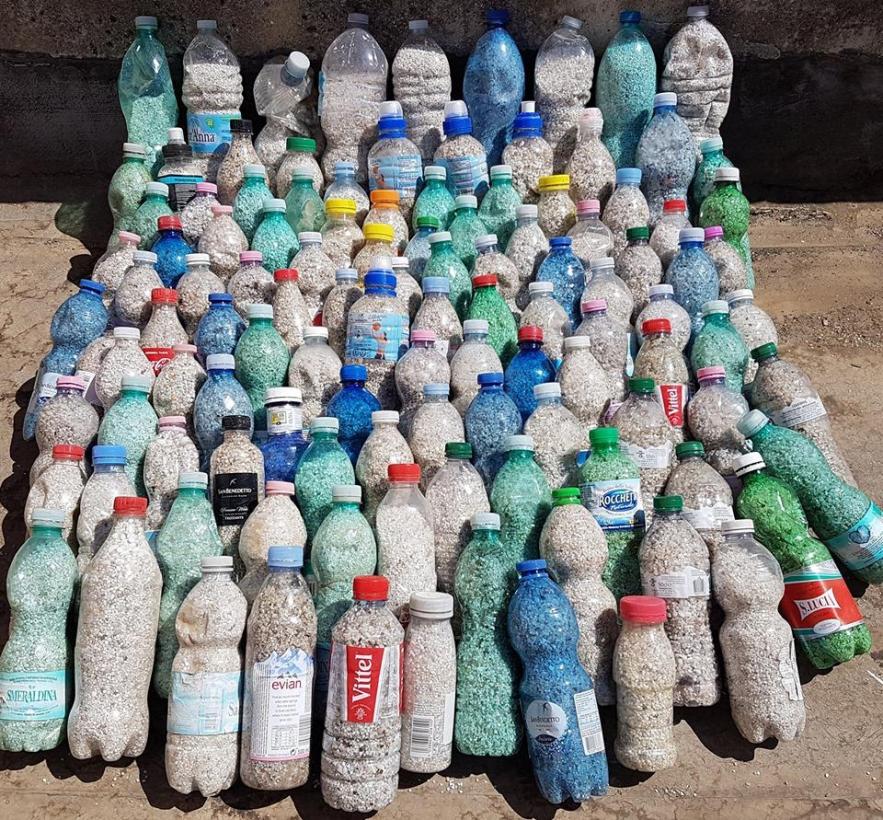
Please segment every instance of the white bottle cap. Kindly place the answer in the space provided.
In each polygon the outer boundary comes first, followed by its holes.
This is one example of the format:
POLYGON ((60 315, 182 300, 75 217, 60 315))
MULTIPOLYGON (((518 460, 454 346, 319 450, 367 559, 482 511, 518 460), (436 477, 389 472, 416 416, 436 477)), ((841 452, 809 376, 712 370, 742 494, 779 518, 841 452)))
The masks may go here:
POLYGON ((760 454, 756 452, 749 452, 749 453, 738 456, 733 460, 734 472, 738 477, 765 468, 765 464, 764 460, 760 454))
POLYGON ((31 515, 31 521, 32 525, 42 525, 62 527, 65 520, 65 513, 58 510, 46 508, 35 508, 31 515))
POLYGON ((299 233, 297 236, 298 240, 301 245, 306 244, 321 244, 322 240, 321 233, 312 231, 305 231, 299 233))
POLYGON ((431 165, 424 168, 424 178, 429 179, 446 180, 447 175, 446 168, 442 166, 431 165))
POLYGON ((651 285, 648 290, 648 295, 651 297, 655 295, 666 295, 671 296, 674 292, 673 286, 666 284, 657 284, 655 285, 651 285))
POLYGON ((690 242, 697 242, 704 243, 704 229, 700 228, 693 228, 691 227, 682 229, 679 233, 678 239, 679 243, 690 242))
POLYGON ((194 253, 185 255, 185 264, 189 267, 193 266, 206 265, 210 264, 210 256, 206 253, 194 253))
POLYGON ((455 196, 455 207, 457 209, 466 207, 470 208, 477 209, 478 205, 477 197, 469 194, 455 196))
POLYGON ((149 182, 145 187, 145 192, 148 194, 156 194, 168 198, 169 193, 169 189, 166 184, 159 182, 149 182))
POLYGON ((686 14, 688 20, 695 19, 703 19, 709 17, 709 7, 706 5, 692 5, 688 7, 686 14))
POLYGON ((524 101, 521 103, 520 112, 523 113, 535 113, 536 109, 536 105, 535 101, 524 101))
POLYGON ((393 257, 391 261, 391 266, 393 271, 400 270, 409 270, 410 264, 409 259, 403 256, 393 257))
POLYGON ((247 307, 247 317, 249 320, 256 319, 273 319, 273 309, 271 305, 260 303, 253 303, 247 307))
POLYGON ((427 30, 429 27, 428 21, 424 19, 414 20, 409 21, 409 30, 413 32, 419 32, 427 30))
POLYGON ((135 26, 139 28, 148 27, 157 28, 158 24, 158 19, 154 16, 148 16, 135 16, 135 26))
POLYGON ((595 259, 590 262, 590 269, 593 273, 597 271, 610 270, 614 268, 615 263, 613 258, 605 256, 606 257, 600 257, 595 259))
POLYGON ((754 522, 750 519, 734 519, 736 520, 722 521, 719 526, 723 534, 754 534, 754 522))
POLYGON ((737 289, 725 295, 725 299, 731 306, 735 302, 748 299, 752 301, 754 297, 753 290, 746 288, 741 289, 737 289))
POLYGON ((450 594, 442 592, 415 592, 411 594, 409 605, 409 612, 412 617, 416 616, 429 620, 445 620, 453 616, 453 598, 450 594))
POLYGON ((322 431, 329 431, 338 432, 339 428, 339 420, 335 417, 317 417, 313 419, 310 429, 311 432, 322 431))
POLYGON ((739 432, 747 438, 751 437, 768 424, 770 420, 764 413, 759 410, 754 409, 747 412, 739 419, 736 426, 739 432))
POLYGON ((561 26, 574 30, 579 30, 583 24, 581 19, 567 15, 563 15, 560 21, 561 26))
POLYGON ((473 514, 470 520, 471 529, 487 529, 500 530, 500 517, 497 513, 487 512, 478 512, 473 514))
POLYGON ((468 116, 468 110, 464 100, 452 100, 445 103, 444 111, 444 115, 446 118, 453 117, 464 117, 468 116))
POLYGON ((723 139, 719 136, 714 136, 703 140, 700 143, 700 151, 704 153, 707 152, 712 152, 723 148, 723 139))
POLYGON ((592 347, 591 346, 592 343, 590 337, 582 335, 578 335, 568 337, 563 340, 563 348, 566 353, 572 350, 592 347))
POLYGON ((264 200, 263 209, 264 212, 279 212, 284 213, 286 210, 286 204, 284 199, 274 198, 269 198, 264 200))
POLYGON ((451 233, 447 231, 438 231, 431 234, 428 238, 428 242, 430 245, 445 241, 451 241, 451 233))
POLYGON ((245 177, 266 177, 266 170, 264 165, 256 163, 249 163, 244 166, 243 173, 245 177))
POLYGON ((701 313, 703 317, 713 314, 729 314, 729 306, 727 302, 723 300, 711 300, 701 305, 701 313))
POLYGON ((512 177, 513 173, 512 167, 509 165, 501 164, 492 166, 490 170, 490 176, 492 179, 496 177, 512 177))
POLYGON ((531 282, 528 286, 529 294, 532 298, 535 295, 546 295, 554 293, 554 287, 553 283, 545 281, 539 282, 531 282))
POLYGON ((133 253, 133 262, 142 264, 155 265, 157 261, 157 254, 151 251, 139 250, 135 250, 133 253))
POLYGON ((297 80, 302 79, 308 72, 310 65, 309 58, 303 53, 299 51, 292 51, 286 60, 285 65, 287 72, 297 80))
POLYGON ((208 476, 205 472, 189 471, 179 472, 178 481, 178 487, 182 486, 208 488, 208 476))
POLYGON ((146 157, 146 151, 143 145, 138 143, 126 142, 123 145, 123 150, 124 154, 129 154, 142 157, 146 157))
POLYGON ((533 394, 535 399, 552 398, 560 398, 562 394, 560 383, 555 382, 537 384, 533 388, 533 394))
POLYGON ((740 173, 738 168, 732 167, 720 167, 715 171, 714 181, 717 182, 721 181, 738 182, 740 181, 740 173))
POLYGON ((150 379, 145 376, 129 374, 130 375, 124 375, 121 380, 121 389, 132 389, 147 393, 150 391, 151 383, 150 379))
POLYGON ((476 249, 480 250, 495 246, 498 241, 497 234, 486 234, 477 237, 474 241, 476 249))
POLYGON ((677 95, 673 92, 659 92, 654 97, 654 107, 673 106, 677 106, 677 95))
POLYGON ((332 501, 353 502, 360 503, 362 499, 362 489, 360 485, 355 484, 353 485, 336 485, 332 487, 332 501))
POLYGON ((302 393, 299 388, 289 387, 268 387, 265 392, 265 403, 276 402, 281 402, 299 404, 303 403, 302 393))
POLYGON ((399 413, 396 411, 381 410, 371 412, 371 418, 372 424, 385 423, 389 423, 398 424, 399 418, 399 413))
POLYGON ((379 118, 386 117, 402 117, 403 113, 401 105, 398 101, 392 100, 380 102, 379 114, 379 118))
POLYGON ((463 328, 464 334, 487 334, 489 331, 489 324, 487 320, 479 319, 466 319, 463 324, 463 328))
POLYGON ((218 573, 231 572, 233 569, 233 560, 232 556, 220 555, 222 556, 206 556, 201 559, 200 568, 203 573, 218 573))
POLYGON ((356 281, 358 277, 358 271, 354 268, 338 268, 335 273, 335 278, 337 283, 349 282, 356 281))
POLYGON ((511 435, 505 440, 504 447, 505 451, 516 450, 534 450, 534 442, 532 437, 528 435, 511 435))
POLYGON ((537 219, 538 215, 538 206, 535 204, 523 204, 516 207, 516 219, 529 218, 537 219))
POLYGON ((349 25, 361 26, 362 27, 367 27, 369 22, 369 15, 362 13, 357 13, 353 12, 348 14, 347 21, 349 25))
POLYGON ((183 129, 176 127, 167 129, 167 144, 185 144, 185 139, 183 129))
POLYGON ((141 331, 135 327, 118 326, 113 329, 113 339, 127 339, 140 340, 141 331))
POLYGON ((327 340, 329 336, 328 328, 321 326, 308 326, 303 329, 303 335, 305 340, 308 338, 321 338, 327 340))
POLYGON ((235 360, 233 355, 227 354, 209 354, 206 358, 206 367, 208 370, 217 369, 234 369, 235 365, 235 360))

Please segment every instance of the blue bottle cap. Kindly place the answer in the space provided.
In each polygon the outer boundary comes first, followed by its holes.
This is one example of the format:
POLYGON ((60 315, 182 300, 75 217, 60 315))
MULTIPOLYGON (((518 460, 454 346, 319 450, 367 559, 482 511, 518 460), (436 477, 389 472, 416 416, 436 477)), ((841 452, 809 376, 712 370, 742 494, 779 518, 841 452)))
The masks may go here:
POLYGON ((516 115, 513 127, 513 137, 541 137, 543 134, 543 120, 541 115, 535 112, 523 112, 516 115))
POLYGON ((528 573, 535 572, 547 572, 547 562, 543 559, 531 559, 523 561, 517 563, 516 568, 517 572, 522 576, 528 573))
POLYGON ((303 546, 270 546, 268 550, 268 567, 274 568, 300 569, 303 565, 303 546))
POLYGON ((504 376, 502 372, 489 372, 485 373, 480 373, 477 378, 478 384, 482 386, 489 385, 502 385, 504 380, 504 376))
POLYGON ((210 304, 232 304, 233 300, 232 295, 228 293, 209 293, 208 299, 210 304))
POLYGON ((571 237, 565 236, 553 237, 549 240, 550 247, 558 249, 570 248, 572 244, 572 240, 571 237))
POLYGON ((126 451, 125 447, 117 445, 94 445, 92 452, 92 460, 93 466, 98 465, 109 465, 113 464, 122 465, 126 463, 126 451))
POLYGON ((388 271, 381 269, 372 269, 367 272, 364 280, 366 291, 370 289, 374 290, 389 289, 393 291, 393 295, 395 295, 397 280, 394 274, 388 271))
POLYGON ((504 9, 489 9, 486 13, 486 23, 494 25, 504 26, 509 23, 510 17, 509 12, 504 9))
POLYGON ((621 24, 638 24, 641 19, 641 15, 639 11, 631 10, 620 11, 619 20, 621 24))
POLYGON ((446 117, 443 122, 443 129, 445 136, 451 137, 466 134, 471 134, 473 129, 472 121, 469 116, 457 116, 455 117, 446 117))
POLYGON ((450 280, 446 277, 431 277, 425 277, 422 281, 422 289, 424 294, 431 293, 442 293, 446 294, 450 293, 450 280))
POLYGON ((450 389, 448 384, 444 383, 429 383, 424 385, 423 390, 424 396, 448 396, 450 389))
POLYGON ((381 117, 378 121, 378 138, 396 138, 405 137, 406 133, 406 121, 403 117, 393 116, 381 117))
POLYGON ((104 284, 88 279, 84 279, 80 281, 79 286, 80 290, 93 293, 97 295, 102 295, 106 288, 104 284))
POLYGON ((337 161, 334 166, 334 172, 335 176, 339 175, 346 176, 355 174, 355 163, 348 161, 337 161))
POLYGON ((640 185, 642 176, 642 169, 627 167, 617 169, 616 174, 616 185, 640 185))
POLYGON ((361 381, 363 382, 367 380, 367 370, 363 365, 353 364, 347 364, 342 367, 340 373, 341 381, 361 381))

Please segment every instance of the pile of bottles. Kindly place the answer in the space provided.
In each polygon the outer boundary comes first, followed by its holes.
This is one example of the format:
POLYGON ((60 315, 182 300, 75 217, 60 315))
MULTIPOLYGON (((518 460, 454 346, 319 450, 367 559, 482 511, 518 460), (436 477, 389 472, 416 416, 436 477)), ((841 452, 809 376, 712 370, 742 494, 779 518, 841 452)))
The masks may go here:
POLYGON ((36 752, 67 743, 76 758, 138 757, 145 750, 155 693, 167 703, 166 774, 175 791, 215 796, 238 780, 255 789, 286 790, 306 784, 314 752, 324 800, 336 810, 375 812, 395 799, 399 771, 444 772, 454 753, 512 757, 526 743, 539 791, 553 804, 606 794, 609 758, 646 773, 676 765, 673 709, 708 706, 727 696, 736 728, 750 743, 798 738, 806 720, 795 646, 812 666, 825 670, 871 650, 870 634, 842 573, 874 585, 883 582, 883 512, 856 484, 811 378, 779 352, 775 323, 754 301, 748 202, 718 133, 730 99, 732 57, 704 7, 690 7, 687 21, 666 46, 661 70, 632 10, 598 61, 578 19, 565 17, 540 48, 535 68, 536 101, 524 101, 525 67, 503 11, 492 11, 466 66, 462 100, 453 99, 449 62, 424 21, 416 21, 392 62, 393 99, 387 98, 389 64, 362 14, 354 14, 326 52, 317 81, 300 51, 265 65, 253 88, 262 131, 240 116, 244 93, 238 61, 212 21, 201 21, 183 60, 187 142, 156 18, 140 17, 118 81, 129 138, 107 194, 115 225, 106 253, 53 317, 23 433, 39 447, 24 513, 29 534, 9 569, 10 636, 0 655, 0 750, 36 752), (616 737, 605 736, 598 707, 616 707, 616 737))

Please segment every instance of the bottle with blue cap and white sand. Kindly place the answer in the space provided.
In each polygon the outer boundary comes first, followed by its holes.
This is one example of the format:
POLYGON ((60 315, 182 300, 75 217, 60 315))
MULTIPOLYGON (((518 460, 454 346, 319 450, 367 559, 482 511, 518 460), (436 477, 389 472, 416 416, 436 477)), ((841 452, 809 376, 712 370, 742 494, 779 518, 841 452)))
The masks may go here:
POLYGON ((303 564, 303 546, 274 546, 269 547, 267 564, 269 572, 253 604, 248 620, 245 665, 245 689, 243 707, 240 776, 245 786, 265 790, 287 790, 303 785, 309 774, 317 621, 314 605, 301 571, 303 564))
POLYGON ((636 226, 648 225, 650 216, 648 203, 641 190, 642 172, 638 167, 618 167, 615 176, 615 186, 604 208, 603 221, 613 234, 613 257, 617 258, 627 246, 627 229, 636 226))
POLYGON ((443 127, 445 138, 434 152, 433 165, 443 168, 446 173, 446 186, 451 195, 468 194, 480 197, 486 192, 489 184, 488 169, 488 157, 484 146, 473 134, 473 122, 466 104, 463 100, 454 100, 445 104, 445 115, 443 127))
POLYGON ((396 190, 399 194, 399 206, 406 221, 410 220, 412 208, 422 186, 422 159, 420 150, 407 136, 407 125, 400 102, 395 101, 381 102, 379 119, 377 123, 378 137, 367 154, 369 190, 382 189, 396 190))
POLYGON ((532 101, 523 101, 514 120, 512 138, 503 150, 502 162, 512 170, 512 185, 524 204, 535 204, 539 199, 539 179, 553 173, 553 148, 544 137, 544 121, 540 114, 536 112, 536 103, 532 101))

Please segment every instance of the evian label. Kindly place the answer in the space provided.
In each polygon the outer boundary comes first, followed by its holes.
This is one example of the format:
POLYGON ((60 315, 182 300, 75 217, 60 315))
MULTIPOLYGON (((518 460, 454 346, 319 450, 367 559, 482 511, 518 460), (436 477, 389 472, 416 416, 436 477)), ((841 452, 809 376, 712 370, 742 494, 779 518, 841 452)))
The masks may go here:
POLYGON ((683 428, 685 421, 685 410, 689 387, 685 384, 659 384, 656 388, 657 396, 666 416, 673 428, 683 428))
POLYGON ((352 646, 334 643, 332 649, 329 689, 329 703, 341 720, 356 723, 375 723, 383 718, 399 714, 401 701, 400 660, 401 646, 379 647, 352 646))
POLYGON ((839 631, 849 629, 862 623, 863 618, 835 563, 831 560, 807 566, 784 576, 785 590, 780 606, 781 612, 793 629, 796 635, 807 640, 818 639, 839 631))

